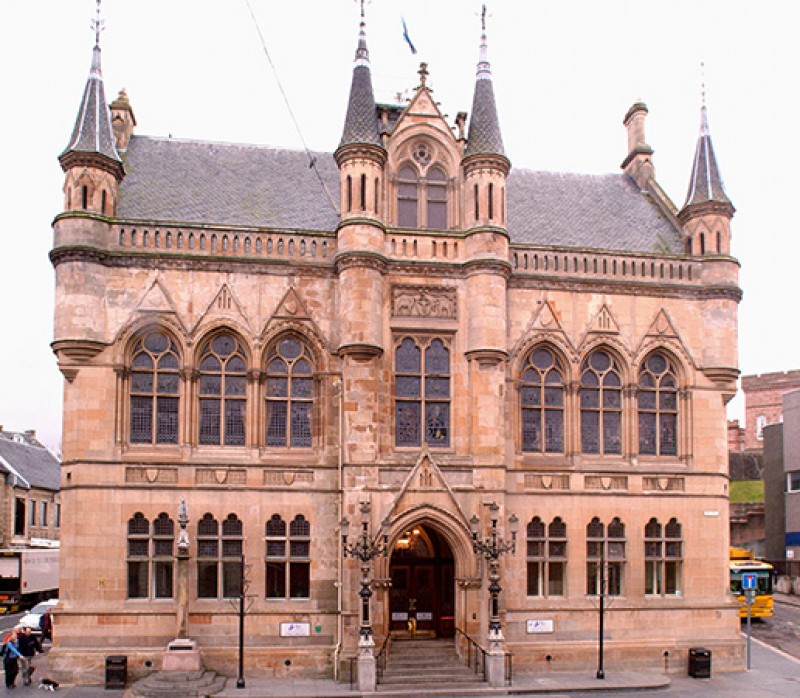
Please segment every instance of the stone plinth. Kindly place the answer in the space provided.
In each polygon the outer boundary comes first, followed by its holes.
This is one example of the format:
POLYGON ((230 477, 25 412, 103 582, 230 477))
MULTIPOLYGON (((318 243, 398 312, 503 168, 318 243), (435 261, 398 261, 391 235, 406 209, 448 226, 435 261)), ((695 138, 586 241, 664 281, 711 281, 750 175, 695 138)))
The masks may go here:
POLYGON ((169 643, 163 657, 162 664, 162 671, 167 672, 185 672, 200 671, 202 667, 201 657, 195 641, 188 639, 175 639, 169 643))

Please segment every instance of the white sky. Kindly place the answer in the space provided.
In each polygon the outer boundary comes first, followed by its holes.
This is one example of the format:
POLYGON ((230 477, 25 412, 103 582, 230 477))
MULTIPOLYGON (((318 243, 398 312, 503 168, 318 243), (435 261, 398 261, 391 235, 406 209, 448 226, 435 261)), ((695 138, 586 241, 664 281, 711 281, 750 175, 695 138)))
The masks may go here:
MULTIPOLYGON (((797 163, 800 159, 797 126, 800 4, 791 0, 557 0, 490 0, 487 37, 505 149, 515 167, 595 173, 616 172, 627 151, 621 119, 637 98, 648 103, 647 140, 654 149, 657 180, 679 206, 683 205, 699 126, 700 63, 704 61, 711 132, 728 193, 738 210, 733 223, 733 253, 741 260, 740 367, 743 375, 800 368, 793 309, 800 245, 796 219, 797 163)), ((68 141, 88 73, 94 37, 89 24, 95 13, 95 0, 0 0, 0 75, 2 79, 0 197, 2 208, 0 287, 4 319, 0 345, 0 424, 11 431, 32 428, 49 447, 60 444, 62 380, 51 351, 54 274, 48 258, 52 218, 61 210, 63 176, 56 158, 68 141)), ((244 0, 104 0, 103 65, 107 100, 126 87, 142 134, 301 147, 244 0)), ((308 147, 332 153, 341 135, 357 36, 358 4, 352 0, 249 0, 308 147)), ((416 85, 419 61, 429 62, 429 83, 447 115, 470 110, 480 30, 478 0, 375 0, 367 5, 367 31, 376 99, 386 101, 416 85), (414 56, 402 39, 401 14, 420 53, 414 56)), ((731 402, 730 417, 743 417, 741 396, 731 402)))

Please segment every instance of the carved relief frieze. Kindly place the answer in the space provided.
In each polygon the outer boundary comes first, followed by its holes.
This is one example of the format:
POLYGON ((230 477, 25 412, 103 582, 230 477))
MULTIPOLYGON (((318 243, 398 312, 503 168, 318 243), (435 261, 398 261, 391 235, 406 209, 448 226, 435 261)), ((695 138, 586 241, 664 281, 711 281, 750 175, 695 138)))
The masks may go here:
POLYGON ((685 491, 685 478, 681 477, 670 477, 644 476, 642 483, 642 489, 646 492, 681 492, 685 491))
POLYGON ((456 292, 455 288, 418 286, 395 286, 392 290, 392 317, 435 318, 457 320, 457 303, 456 292))
POLYGON ((588 491, 606 491, 615 490, 628 491, 628 477, 623 475, 607 476, 586 475, 584 479, 584 489, 588 491))
POLYGON ((273 486, 286 487, 298 484, 313 484, 314 480, 314 472, 306 470, 299 471, 295 470, 281 470, 265 469, 263 472, 263 484, 266 486, 273 486))

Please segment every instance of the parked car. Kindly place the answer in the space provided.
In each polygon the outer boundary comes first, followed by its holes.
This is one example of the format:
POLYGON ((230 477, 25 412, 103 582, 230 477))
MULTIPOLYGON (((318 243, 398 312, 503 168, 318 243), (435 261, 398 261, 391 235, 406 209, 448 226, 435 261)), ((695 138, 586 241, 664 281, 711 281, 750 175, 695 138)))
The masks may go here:
POLYGON ((30 627, 33 633, 41 633, 40 622, 42 616, 46 611, 51 610, 58 604, 58 599, 50 599, 39 603, 33 607, 30 611, 21 618, 18 624, 23 627, 30 627))

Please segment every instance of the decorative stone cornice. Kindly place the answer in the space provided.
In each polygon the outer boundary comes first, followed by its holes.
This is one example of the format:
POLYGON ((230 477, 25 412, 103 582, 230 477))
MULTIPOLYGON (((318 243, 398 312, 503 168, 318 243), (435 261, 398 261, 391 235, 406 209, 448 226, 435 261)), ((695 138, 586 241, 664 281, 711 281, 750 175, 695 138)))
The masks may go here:
POLYGON ((383 355, 384 349, 378 345, 367 343, 349 343, 339 347, 338 354, 342 357, 349 357, 358 362, 366 362, 383 355))
POLYGON ((513 270, 511 264, 505 260, 493 258, 485 258, 481 259, 475 259, 465 262, 463 266, 467 277, 478 274, 488 274, 501 276, 507 280, 512 276, 513 270))
POLYGON ((51 347, 60 362, 65 361, 75 364, 83 365, 88 363, 108 346, 108 343, 99 340, 83 339, 62 339, 51 342, 51 347))
POLYGON ((355 225, 363 225, 378 228, 386 234, 387 228, 386 226, 380 219, 364 216, 360 211, 351 215, 343 213, 340 221, 337 226, 337 234, 342 228, 355 225))
POLYGON ((124 178, 125 174, 124 167, 120 161, 112 159, 102 154, 94 152, 85 152, 72 150, 65 153, 59 158, 62 168, 65 172, 68 170, 81 167, 85 167, 99 169, 108 173, 115 177, 118 182, 124 178))
POLYGON ((387 152, 380 146, 372 144, 358 143, 354 143, 341 146, 334 152, 334 157, 338 167, 341 168, 347 161, 360 159, 371 161, 381 167, 385 165, 387 158, 387 152))
POLYGON ((741 372, 735 367, 719 367, 707 366, 700 369, 703 374, 716 385, 723 387, 727 387, 736 382, 741 372))
POLYGON ((488 168, 498 170, 506 177, 510 171, 511 167, 510 160, 503 155, 494 153, 478 153, 467 156, 463 159, 461 164, 465 175, 467 176, 479 170, 488 168))
POLYGON ((678 212, 677 217, 680 223, 685 226, 690 221, 695 218, 708 215, 720 215, 729 219, 733 217, 736 209, 729 201, 722 202, 718 201, 710 200, 705 202, 694 204, 689 204, 678 212))
POLYGON ((387 260, 384 256, 377 253, 364 251, 349 251, 337 253, 334 259, 335 272, 337 275, 345 270, 353 268, 368 268, 377 271, 382 274, 386 272, 388 264, 387 260))
POLYGON ((492 233, 501 235, 511 242, 510 235, 507 229, 500 226, 489 224, 479 224, 464 231, 463 236, 465 239, 472 235, 484 233, 492 233))
POLYGON ((489 348, 480 348, 466 351, 464 355, 468 361, 477 361, 479 368, 492 368, 500 364, 508 361, 509 355, 507 351, 501 349, 489 348))

